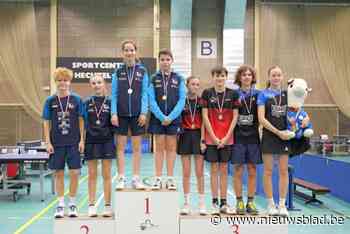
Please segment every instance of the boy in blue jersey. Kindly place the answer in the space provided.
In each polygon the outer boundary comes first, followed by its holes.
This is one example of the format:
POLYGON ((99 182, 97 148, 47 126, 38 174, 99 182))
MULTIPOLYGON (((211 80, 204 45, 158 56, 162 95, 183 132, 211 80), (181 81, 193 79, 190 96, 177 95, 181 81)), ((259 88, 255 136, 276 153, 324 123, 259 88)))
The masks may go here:
POLYGON ((168 178, 166 182, 166 188, 170 190, 176 190, 176 185, 173 176, 174 165, 176 156, 177 140, 177 134, 181 133, 181 114, 183 109, 184 109, 186 97, 185 85, 183 77, 171 70, 171 65, 173 61, 173 56, 170 50, 165 49, 160 51, 158 56, 159 60, 160 70, 153 75, 149 89, 150 107, 152 113, 148 131, 155 135, 155 178, 156 176, 152 189, 161 189, 162 185, 162 179, 161 179, 164 157, 166 157, 167 163, 167 172, 168 178))
POLYGON ((78 184, 78 179, 81 166, 80 153, 84 153, 84 142, 83 138, 84 128, 84 122, 82 117, 83 107, 81 98, 77 95, 70 92, 70 85, 73 75, 72 71, 66 68, 60 67, 55 70, 53 75, 57 88, 57 93, 47 98, 44 107, 42 117, 44 120, 44 135, 47 146, 47 151, 50 155, 49 165, 50 169, 55 170, 55 180, 56 190, 59 202, 55 214, 55 218, 63 218, 65 205, 64 200, 64 170, 66 162, 69 169, 70 182, 69 199, 70 197, 68 217, 77 217, 78 215, 75 200, 78 184))
POLYGON ((132 187, 135 189, 143 189, 145 188, 140 178, 141 145, 142 136, 145 132, 146 117, 148 112, 148 93, 147 95, 149 80, 147 70, 143 65, 139 63, 136 55, 137 49, 135 42, 127 40, 122 43, 122 51, 124 64, 113 73, 112 80, 112 94, 111 109, 112 115, 111 119, 112 125, 117 127, 116 133, 117 135, 117 156, 118 176, 116 189, 120 190, 125 188, 126 179, 125 176, 125 147, 127 143, 127 137, 130 133, 131 136, 133 156, 133 172, 132 187))

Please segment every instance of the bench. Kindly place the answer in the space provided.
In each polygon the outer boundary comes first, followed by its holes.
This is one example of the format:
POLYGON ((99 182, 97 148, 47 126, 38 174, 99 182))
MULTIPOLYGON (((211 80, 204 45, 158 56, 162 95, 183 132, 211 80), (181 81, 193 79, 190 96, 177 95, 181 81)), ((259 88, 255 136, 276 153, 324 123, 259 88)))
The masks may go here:
POLYGON ((321 204, 323 204, 323 202, 317 199, 316 196, 317 195, 326 194, 330 192, 330 189, 317 184, 306 181, 298 178, 294 178, 293 181, 294 188, 294 192, 296 195, 305 199, 305 204, 313 203, 315 202, 321 204), (302 192, 296 190, 297 185, 298 186, 309 190, 312 192, 312 196, 309 196, 309 195, 302 192))

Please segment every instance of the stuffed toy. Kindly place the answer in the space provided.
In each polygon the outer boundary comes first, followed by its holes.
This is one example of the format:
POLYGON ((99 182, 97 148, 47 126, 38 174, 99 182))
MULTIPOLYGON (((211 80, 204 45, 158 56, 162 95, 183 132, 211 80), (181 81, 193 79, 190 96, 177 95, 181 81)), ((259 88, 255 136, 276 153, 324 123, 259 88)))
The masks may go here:
POLYGON ((308 94, 311 90, 307 85, 306 81, 302 79, 297 78, 295 79, 290 79, 288 82, 288 101, 287 124, 287 131, 290 139, 300 139, 303 137, 310 138, 314 133, 312 127, 311 120, 306 126, 302 126, 302 123, 305 118, 308 118, 308 114, 306 112, 303 107, 305 100, 308 94))
POLYGON ((307 151, 310 147, 310 138, 314 133, 312 126, 311 121, 304 127, 302 123, 305 118, 309 118, 307 113, 303 108, 305 101, 309 92, 311 92, 311 88, 308 88, 306 81, 302 79, 297 78, 288 80, 288 90, 287 88, 288 96, 288 101, 287 124, 287 133, 288 133, 291 145, 291 149, 290 156, 294 156, 299 155, 307 151))

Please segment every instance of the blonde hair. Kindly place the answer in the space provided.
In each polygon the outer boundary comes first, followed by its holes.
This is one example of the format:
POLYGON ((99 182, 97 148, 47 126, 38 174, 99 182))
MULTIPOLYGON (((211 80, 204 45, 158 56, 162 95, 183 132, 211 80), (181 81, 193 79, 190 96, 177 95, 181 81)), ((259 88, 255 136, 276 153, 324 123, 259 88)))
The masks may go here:
POLYGON ((56 82, 59 78, 63 77, 64 78, 68 78, 68 79, 70 82, 73 78, 73 71, 67 68, 63 67, 60 67, 56 68, 53 74, 53 77, 56 82))
POLYGON ((95 75, 90 77, 89 82, 91 85, 92 80, 97 78, 101 78, 102 81, 104 85, 103 90, 103 95, 106 96, 108 95, 108 91, 106 86, 106 82, 105 79, 102 74, 98 73, 95 73, 95 75))
MULTIPOLYGON (((281 70, 282 72, 282 70, 278 65, 274 65, 270 67, 269 67, 268 71, 267 74, 268 72, 268 77, 269 77, 272 71, 273 70, 277 68, 281 70)), ((271 85, 270 80, 267 80, 266 84, 266 88, 269 88, 271 85)))

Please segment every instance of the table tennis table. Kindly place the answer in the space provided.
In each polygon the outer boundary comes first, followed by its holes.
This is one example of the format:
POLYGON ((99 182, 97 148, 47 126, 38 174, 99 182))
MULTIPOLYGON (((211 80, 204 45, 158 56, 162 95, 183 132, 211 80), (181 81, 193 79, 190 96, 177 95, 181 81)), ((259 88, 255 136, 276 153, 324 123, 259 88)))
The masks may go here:
POLYGON ((47 172, 44 168, 48 163, 49 159, 49 155, 45 152, 39 152, 31 151, 23 153, 8 153, 0 154, 0 161, 1 169, 3 176, 1 181, 2 187, 0 191, 4 193, 13 192, 13 197, 15 201, 18 199, 18 190, 16 185, 20 185, 24 183, 30 183, 30 181, 26 179, 24 173, 20 176, 25 178, 16 179, 14 180, 7 178, 7 170, 6 164, 11 163, 19 163, 23 165, 25 163, 39 163, 39 175, 40 191, 40 195, 41 201, 45 201, 44 184, 44 180, 46 176, 51 175, 51 186, 52 194, 56 193, 55 192, 54 183, 54 177, 51 171, 47 172))

